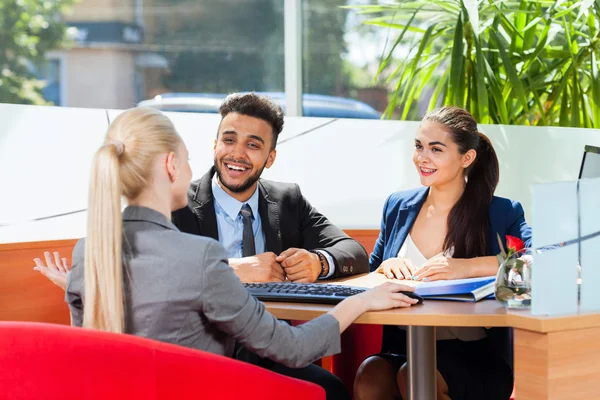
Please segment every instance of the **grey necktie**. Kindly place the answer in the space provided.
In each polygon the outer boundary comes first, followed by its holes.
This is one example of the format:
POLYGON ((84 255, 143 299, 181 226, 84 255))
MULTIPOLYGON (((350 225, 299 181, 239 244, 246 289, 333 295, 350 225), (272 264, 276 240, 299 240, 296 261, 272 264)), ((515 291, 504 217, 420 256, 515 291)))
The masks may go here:
POLYGON ((252 225, 252 210, 248 204, 244 204, 240 211, 243 221, 243 227, 242 250, 242 257, 252 256, 256 254, 254 237, 252 225))

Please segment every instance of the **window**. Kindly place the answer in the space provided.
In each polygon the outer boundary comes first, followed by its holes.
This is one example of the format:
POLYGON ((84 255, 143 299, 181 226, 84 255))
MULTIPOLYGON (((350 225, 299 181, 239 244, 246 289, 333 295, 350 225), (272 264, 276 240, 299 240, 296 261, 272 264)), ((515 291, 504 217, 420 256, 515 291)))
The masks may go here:
POLYGON ((42 92, 44 99, 58 106, 65 105, 63 102, 63 94, 61 76, 62 60, 59 58, 49 58, 46 62, 42 63, 37 69, 37 78, 44 82, 44 86, 42 92))

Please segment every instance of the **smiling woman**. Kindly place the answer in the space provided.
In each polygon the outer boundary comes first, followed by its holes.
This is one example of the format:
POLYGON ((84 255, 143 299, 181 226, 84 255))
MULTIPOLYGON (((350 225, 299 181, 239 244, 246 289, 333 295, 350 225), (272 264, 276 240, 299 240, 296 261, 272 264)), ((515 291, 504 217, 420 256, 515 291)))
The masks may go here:
MULTIPOLYGON (((531 231, 524 219, 523 207, 517 202, 493 196, 499 180, 499 163, 495 152, 488 138, 478 131, 477 123, 468 111, 454 107, 443 107, 425 116, 417 132, 413 160, 423 188, 392 194, 385 203, 381 232, 370 259, 370 267, 390 278, 430 281, 495 275, 499 265, 495 256, 500 251, 495 238, 499 235, 504 239, 507 234, 520 238, 528 248, 531 243, 531 231)), ((508 399, 512 390, 512 358, 509 333, 503 328, 489 329, 477 328, 437 328, 437 377, 438 399, 508 399)), ((391 354, 371 356, 360 366, 355 383, 355 399, 388 398, 400 395, 406 399, 407 379, 405 332, 394 327, 384 327, 382 352, 391 354)))
POLYGON ((499 181, 499 162, 492 145, 487 136, 478 131, 477 123, 468 111, 455 107, 445 107, 434 111, 427 115, 418 131, 416 142, 421 138, 425 142, 425 146, 416 144, 413 160, 417 168, 421 168, 421 184, 431 187, 433 191, 444 193, 452 201, 447 204, 452 207, 448 215, 448 228, 443 241, 443 250, 454 248, 453 256, 463 258, 484 256, 487 250, 486 245, 487 217, 489 205, 499 181), (426 167, 433 168, 423 171, 426 167))

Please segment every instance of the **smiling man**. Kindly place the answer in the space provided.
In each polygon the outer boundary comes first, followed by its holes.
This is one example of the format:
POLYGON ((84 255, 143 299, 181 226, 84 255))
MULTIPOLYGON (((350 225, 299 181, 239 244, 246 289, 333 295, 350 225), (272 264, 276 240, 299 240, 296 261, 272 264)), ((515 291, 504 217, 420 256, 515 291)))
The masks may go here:
POLYGON ((330 222, 307 202, 296 184, 276 182, 260 179, 263 170, 272 166, 276 158, 276 141, 283 127, 283 112, 280 106, 268 98, 254 93, 231 94, 224 101, 219 110, 222 117, 214 147, 214 164, 207 174, 192 183, 188 195, 188 207, 177 211, 173 215, 174 222, 184 232, 211 237, 217 240, 226 248, 229 258, 229 263, 243 282, 260 282, 290 280, 297 282, 312 282, 321 279, 368 272, 367 254, 363 247, 330 222))

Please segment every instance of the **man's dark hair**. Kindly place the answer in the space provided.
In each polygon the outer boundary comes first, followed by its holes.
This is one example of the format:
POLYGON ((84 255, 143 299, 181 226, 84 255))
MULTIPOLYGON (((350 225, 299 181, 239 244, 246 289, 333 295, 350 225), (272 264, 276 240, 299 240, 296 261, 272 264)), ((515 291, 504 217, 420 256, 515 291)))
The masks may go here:
POLYGON ((284 120, 284 113, 281 106, 267 96, 260 95, 252 92, 253 93, 234 93, 227 96, 219 108, 219 112, 223 119, 230 113, 236 113, 260 119, 270 124, 273 131, 273 140, 272 149, 276 148, 277 139, 283 128, 284 120))

